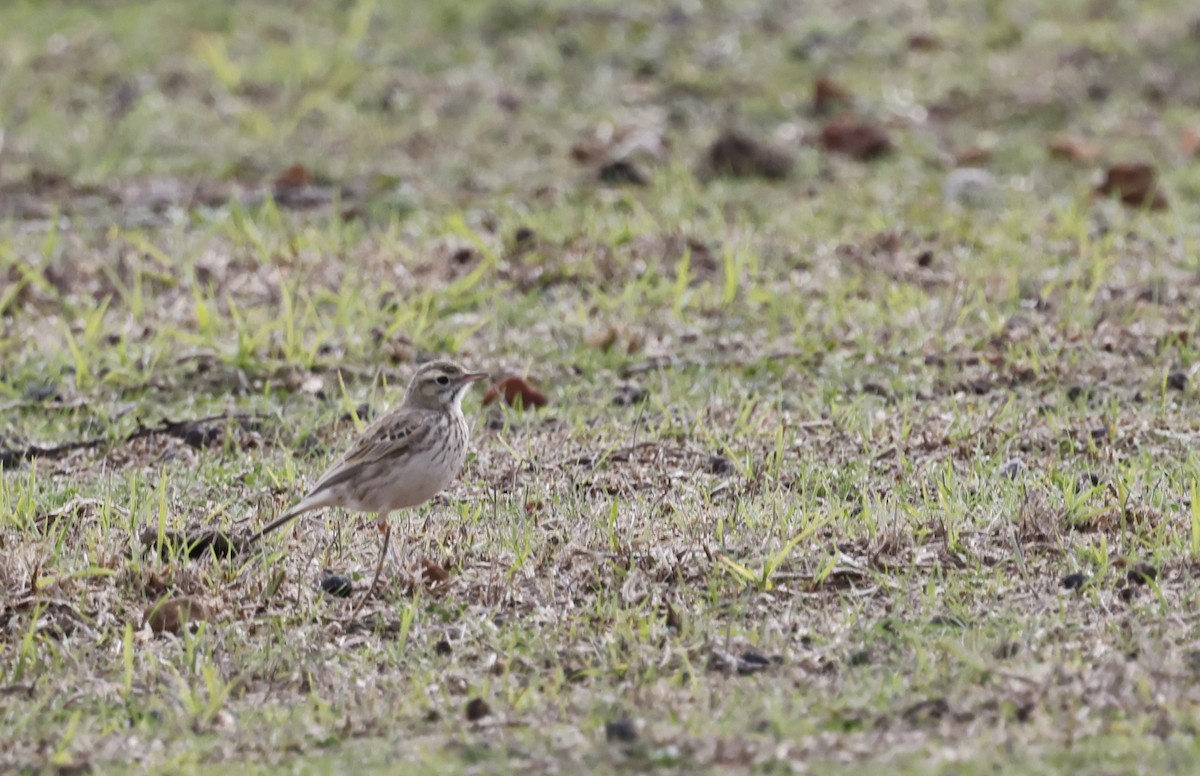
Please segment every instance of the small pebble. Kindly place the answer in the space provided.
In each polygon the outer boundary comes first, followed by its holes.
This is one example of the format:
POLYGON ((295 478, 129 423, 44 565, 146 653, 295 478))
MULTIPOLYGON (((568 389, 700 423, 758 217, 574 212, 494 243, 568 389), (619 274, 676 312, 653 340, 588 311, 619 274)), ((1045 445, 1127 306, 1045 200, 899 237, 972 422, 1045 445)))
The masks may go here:
POLYGON ((937 627, 960 628, 966 628, 966 623, 961 619, 952 615, 936 615, 930 619, 930 624, 937 627))
POLYGON ((644 174, 628 160, 618 160, 605 165, 599 170, 598 177, 601 182, 612 185, 629 184, 627 185, 643 186, 647 184, 648 180, 644 174))
POLYGON ((1077 590, 1082 588, 1087 582, 1087 578, 1085 574, 1076 572, 1068 575, 1063 578, 1062 583, 1063 588, 1070 590, 1077 590))
POLYGON ((747 650, 739 656, 737 664, 737 672, 742 675, 748 675, 757 673, 763 671, 771 665, 771 661, 763 655, 753 650, 747 650))
POLYGON ((1130 568, 1127 573, 1127 580, 1131 583, 1144 585, 1158 578, 1158 570, 1153 565, 1146 563, 1139 563, 1130 568))
POLYGON ((873 658, 871 651, 867 649, 862 649, 851 653, 847 659, 847 663, 851 666, 858 666, 871 665, 873 658))
POLYGON ((473 261, 478 255, 474 249, 465 247, 456 250, 451 257, 451 261, 458 265, 464 265, 473 261))
POLYGON ((782 149, 762 143, 755 139, 736 131, 731 131, 723 134, 713 142, 707 151, 703 165, 712 174, 737 178, 758 177, 770 180, 781 180, 789 175, 794 165, 794 158, 782 149))
POLYGON ((44 382, 32 385, 26 389, 23 395, 26 400, 33 401, 46 401, 59 398, 57 385, 53 382, 44 382))
POLYGON ((1013 458, 1003 463, 998 470, 999 475, 1008 479, 1015 479, 1025 469, 1025 464, 1019 458, 1013 458))
POLYGON ((322 591, 330 595, 338 597, 349 597, 353 590, 353 583, 348 577, 336 574, 330 574, 323 577, 320 584, 322 591))
POLYGON ((465 716, 468 721, 478 721, 490 715, 491 711, 490 706, 481 698, 477 697, 472 699, 466 704, 465 711, 465 716))
POLYGON ((996 178, 986 170, 968 167, 955 169, 946 176, 943 185, 943 197, 945 202, 960 204, 970 207, 979 207, 994 203, 997 198, 996 178))
POLYGON ((192 426, 182 433, 181 437, 185 444, 195 449, 202 449, 219 440, 222 435, 222 430, 217 427, 203 428, 196 426, 192 426))
POLYGON ((710 455, 708 462, 708 469, 711 474, 720 475, 725 475, 730 473, 733 468, 732 463, 729 458, 721 455, 710 455))
POLYGON ((641 403, 649 397, 649 391, 641 386, 631 383, 622 383, 617 386, 617 390, 612 403, 617 406, 629 406, 641 403))
POLYGON ((637 729, 634 723, 627 717, 622 717, 605 723, 605 733, 607 742, 620 743, 630 743, 636 741, 638 737, 637 729))
POLYGON ((1078 385, 1071 385, 1066 392, 1066 396, 1069 401, 1076 401, 1081 399, 1088 400, 1091 396, 1091 389, 1078 385))

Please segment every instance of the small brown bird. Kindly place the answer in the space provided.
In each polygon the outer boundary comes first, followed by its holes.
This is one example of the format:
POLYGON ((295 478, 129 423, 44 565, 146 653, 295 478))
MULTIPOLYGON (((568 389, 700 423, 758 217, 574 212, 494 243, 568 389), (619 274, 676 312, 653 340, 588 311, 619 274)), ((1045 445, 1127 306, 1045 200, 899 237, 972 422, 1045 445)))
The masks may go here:
POLYGON ((420 366, 411 380, 401 405, 372 423, 341 458, 324 473, 301 501, 252 537, 251 544, 310 510, 336 506, 356 512, 376 512, 384 525, 383 545, 372 583, 362 601, 370 597, 377 584, 390 537, 389 513, 423 504, 449 485, 460 472, 467 453, 468 429, 460 404, 472 384, 489 376, 483 372, 468 372, 450 361, 433 361, 420 366))

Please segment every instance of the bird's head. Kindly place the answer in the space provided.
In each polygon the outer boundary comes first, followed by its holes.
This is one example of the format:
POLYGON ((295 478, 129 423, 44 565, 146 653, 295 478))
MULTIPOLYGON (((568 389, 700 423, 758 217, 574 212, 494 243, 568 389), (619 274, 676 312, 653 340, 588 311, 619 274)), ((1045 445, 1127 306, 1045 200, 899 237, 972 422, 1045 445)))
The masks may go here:
POLYGON ((420 366, 414 375, 407 390, 404 402, 405 406, 427 409, 439 409, 454 410, 460 407, 463 396, 472 384, 487 377, 487 372, 469 372, 449 361, 440 360, 426 363, 420 366))

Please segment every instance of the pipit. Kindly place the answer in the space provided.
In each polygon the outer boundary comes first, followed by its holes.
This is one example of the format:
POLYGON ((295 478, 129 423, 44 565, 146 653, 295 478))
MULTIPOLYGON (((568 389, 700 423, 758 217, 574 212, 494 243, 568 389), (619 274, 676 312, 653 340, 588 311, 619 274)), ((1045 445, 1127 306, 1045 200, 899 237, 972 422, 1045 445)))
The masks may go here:
POLYGON ((382 546, 371 585, 353 615, 374 592, 389 545, 391 512, 421 505, 446 488, 459 473, 466 458, 469 431, 460 404, 472 384, 488 376, 483 372, 468 372, 448 361, 435 361, 422 365, 414 374, 401 405, 372 423, 345 454, 321 476, 302 500, 252 537, 252 543, 309 511, 334 506, 355 512, 376 512, 384 526, 382 546))

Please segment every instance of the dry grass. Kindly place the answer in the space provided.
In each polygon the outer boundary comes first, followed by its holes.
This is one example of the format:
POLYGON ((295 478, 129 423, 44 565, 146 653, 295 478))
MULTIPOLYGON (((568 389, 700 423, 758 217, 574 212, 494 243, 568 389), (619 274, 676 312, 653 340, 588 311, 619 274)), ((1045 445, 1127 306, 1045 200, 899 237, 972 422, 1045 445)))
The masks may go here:
POLYGON ((1195 562, 1200 544, 1195 386, 1199 172, 1186 133, 1200 126, 1188 3, 1139 8, 1110 3, 977 5, 757 3, 641 8, 585 3, 469 3, 428 11, 312 0, 278 8, 159 1, 97 9, 68 3, 13 4, 1 11, 0 251, 0 770, 193 772, 236 764, 320 773, 405 767, 449 773, 667 771, 975 773, 1189 771, 1198 720, 1195 562), (443 354, 500 374, 528 374, 550 399, 543 409, 484 407, 473 397, 474 454, 461 481, 437 502, 398 521, 401 534, 438 566, 417 590, 389 577, 356 623, 346 619, 355 602, 321 592, 323 577, 342 573, 362 591, 380 536, 367 518, 331 512, 303 522, 255 553, 184 555, 172 538, 214 530, 236 538, 287 507, 364 420, 395 399, 416 360, 443 354), (1154 161, 1166 210, 1135 209, 1091 194, 1108 163, 1154 161), (844 113, 888 131, 891 153, 862 161, 821 128, 844 113), (754 148, 709 145, 730 128, 764 145, 754 148), (984 180, 954 172, 956 155, 989 170, 984 180))

